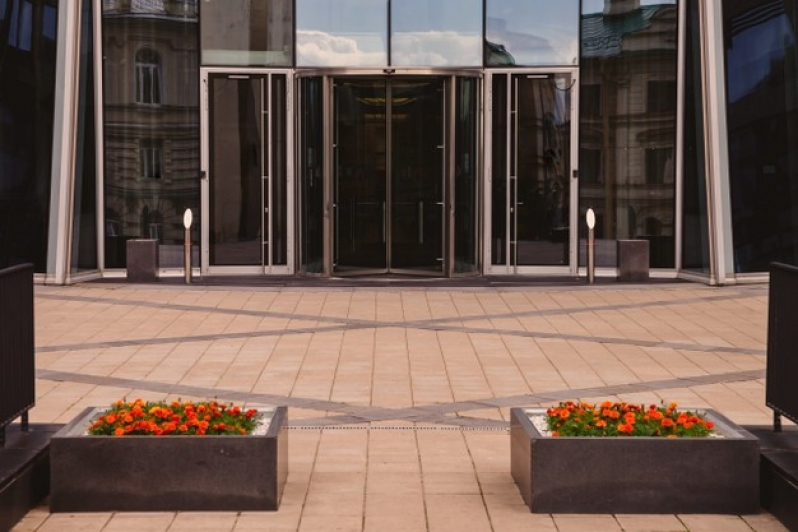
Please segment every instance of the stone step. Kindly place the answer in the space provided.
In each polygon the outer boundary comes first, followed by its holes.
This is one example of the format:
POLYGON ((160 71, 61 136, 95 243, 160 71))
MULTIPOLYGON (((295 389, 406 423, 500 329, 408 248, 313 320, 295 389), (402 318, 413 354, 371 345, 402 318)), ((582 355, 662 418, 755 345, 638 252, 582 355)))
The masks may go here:
POLYGON ((57 424, 30 424, 29 431, 20 431, 19 424, 15 423, 6 427, 6 443, 4 448, 0 449, 0 532, 9 532, 25 514, 40 503, 49 494, 50 478, 49 455, 49 447, 51 436, 64 425, 57 424))

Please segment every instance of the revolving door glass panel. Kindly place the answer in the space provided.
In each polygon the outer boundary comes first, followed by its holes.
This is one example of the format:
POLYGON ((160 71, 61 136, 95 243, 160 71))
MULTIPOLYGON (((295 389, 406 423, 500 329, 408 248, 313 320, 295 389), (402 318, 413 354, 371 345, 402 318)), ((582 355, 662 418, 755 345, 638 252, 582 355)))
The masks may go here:
POLYGON ((404 271, 439 274, 443 271, 444 156, 445 152, 444 107, 444 78, 409 79, 363 78, 340 78, 334 82, 334 241, 334 268, 337 273, 395 272, 404 271))

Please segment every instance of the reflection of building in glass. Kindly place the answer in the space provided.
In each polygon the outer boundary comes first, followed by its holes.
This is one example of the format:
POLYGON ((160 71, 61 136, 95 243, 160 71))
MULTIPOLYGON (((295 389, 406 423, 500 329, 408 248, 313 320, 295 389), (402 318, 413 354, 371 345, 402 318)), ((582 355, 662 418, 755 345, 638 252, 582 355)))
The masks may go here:
POLYGON ((184 234, 182 219, 186 207, 197 211, 199 204, 199 131, 197 25, 198 21, 196 1, 158 0, 105 0, 103 7, 104 104, 105 124, 105 197, 106 267, 125 267, 126 240, 133 238, 152 238, 160 241, 160 263, 165 266, 181 266, 184 234))
POLYGON ((195 266, 205 275, 316 275, 398 273, 403 267, 415 275, 580 275, 584 270, 584 211, 590 206, 598 214, 599 275, 613 276, 618 239, 648 239, 656 276, 697 276, 714 284, 735 282, 739 274, 763 274, 770 261, 798 262, 797 108, 798 27, 793 0, 473 0, 74 0, 0 0, 0 265, 30 260, 49 283, 69 283, 79 277, 118 275, 127 264, 126 241, 139 237, 159 240, 161 275, 178 275, 182 267, 183 211, 194 209, 195 266), (336 184, 347 183, 343 204, 375 187, 342 160, 361 161, 381 152, 386 192, 347 227, 336 184), (434 112, 385 94, 383 112, 345 115, 343 89, 374 84, 398 91, 415 86, 415 102, 437 102, 434 112), (368 234, 374 260, 367 265, 359 248, 346 255, 341 247, 368 234), (434 179, 442 197, 419 196, 434 179), (436 162, 409 174, 408 170, 427 160, 436 162), (247 251, 225 256, 225 248, 247 251))
MULTIPOLYGON (((580 147, 581 160, 580 199, 582 209, 593 208, 597 216, 597 237, 610 240, 644 238, 651 242, 652 267, 674 267, 676 93, 677 33, 677 7, 673 5, 640 5, 639 1, 606 1, 604 12, 584 15, 582 21, 582 35, 580 147)), ((610 255, 596 260, 613 261, 610 255)))

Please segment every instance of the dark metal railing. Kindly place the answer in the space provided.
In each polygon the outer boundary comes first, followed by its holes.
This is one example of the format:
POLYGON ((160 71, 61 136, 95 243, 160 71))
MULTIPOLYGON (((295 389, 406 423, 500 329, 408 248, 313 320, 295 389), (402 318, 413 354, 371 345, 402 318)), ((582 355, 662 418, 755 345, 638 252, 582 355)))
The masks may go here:
POLYGON ((775 431, 781 431, 781 415, 798 424, 798 267, 772 262, 770 269, 770 277, 768 311, 767 359, 766 382, 766 405, 774 411, 773 423, 775 431))
POLYGON ((0 448, 5 444, 5 427, 20 416, 23 431, 28 429, 28 410, 34 406, 35 398, 33 268, 29 263, 0 270, 0 448))

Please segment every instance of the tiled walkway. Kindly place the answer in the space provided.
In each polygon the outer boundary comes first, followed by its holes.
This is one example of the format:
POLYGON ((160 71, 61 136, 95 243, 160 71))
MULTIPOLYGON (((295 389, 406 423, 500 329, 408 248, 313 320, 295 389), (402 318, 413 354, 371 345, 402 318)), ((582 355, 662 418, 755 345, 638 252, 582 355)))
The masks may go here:
POLYGON ((764 402, 767 289, 765 285, 713 288, 692 284, 477 288, 192 287, 101 283, 36 289, 38 403, 31 415, 33 422, 67 422, 87 406, 104 406, 119 398, 217 398, 251 405, 276 404, 289 406, 290 475, 278 513, 50 514, 46 505, 29 513, 13 532, 114 532, 247 531, 486 532, 543 531, 574 532, 785 531, 770 514, 735 516, 683 515, 645 516, 530 515, 510 477, 508 418, 510 406, 548 405, 566 399, 602 400, 609 397, 635 402, 675 401, 684 406, 713 407, 740 424, 769 424, 772 417, 764 402))

